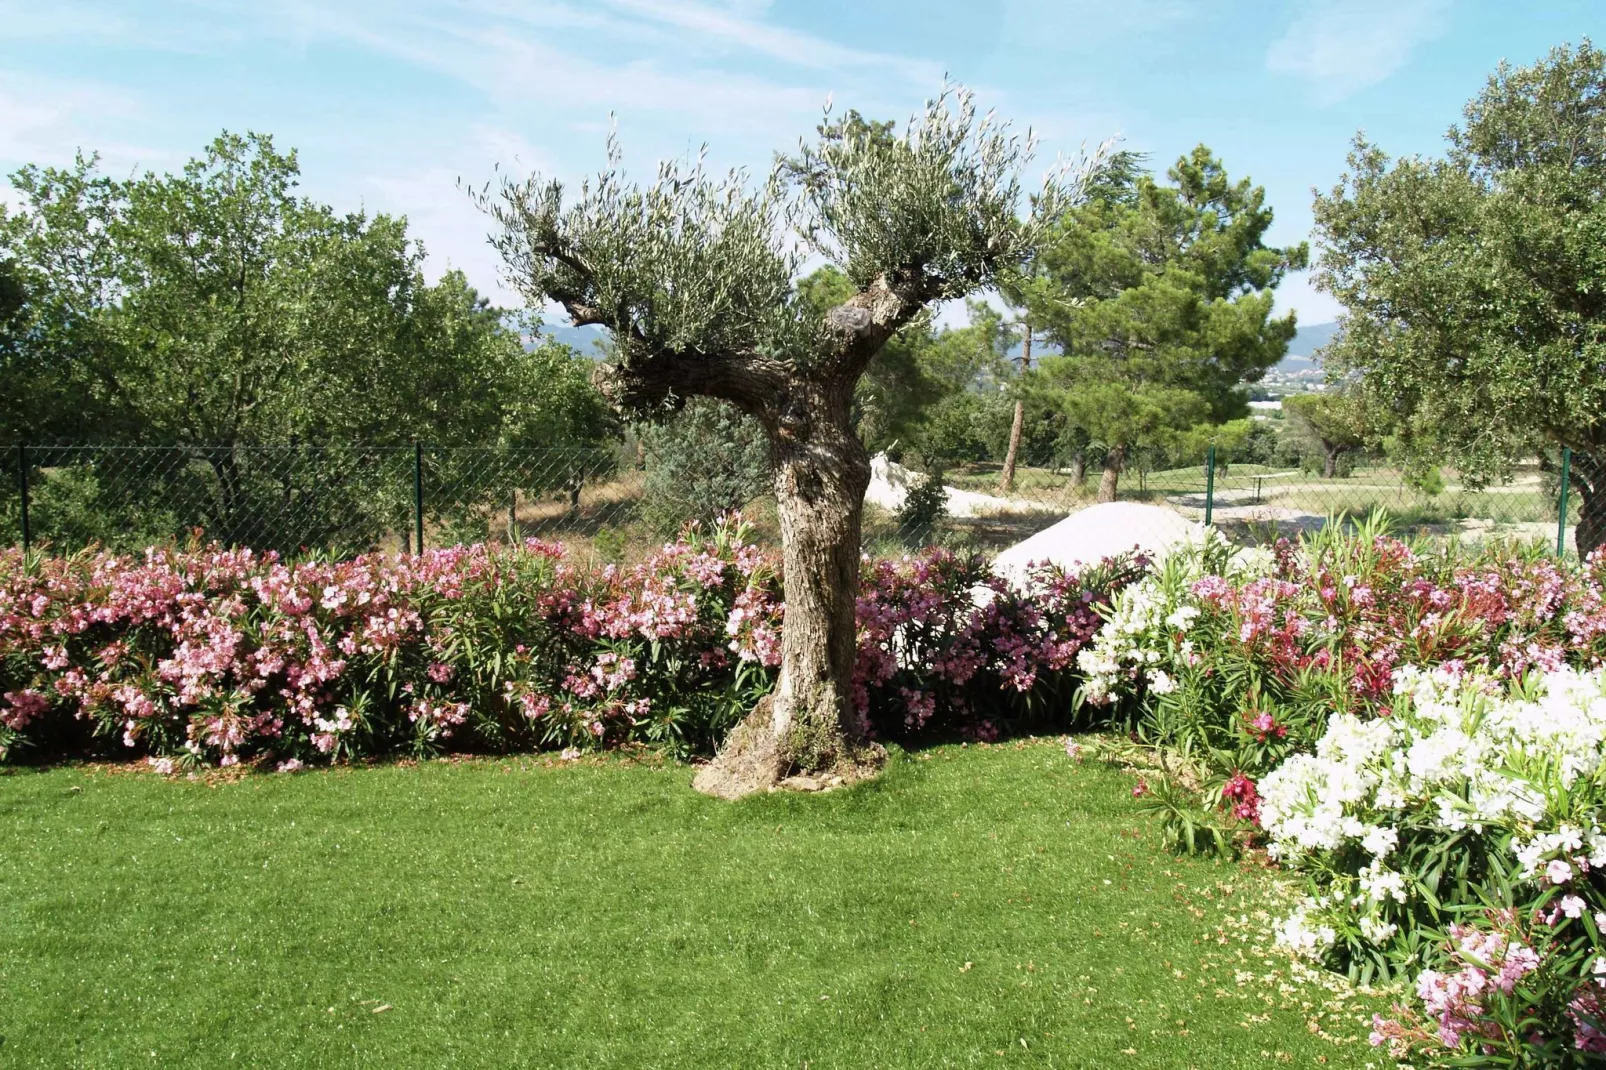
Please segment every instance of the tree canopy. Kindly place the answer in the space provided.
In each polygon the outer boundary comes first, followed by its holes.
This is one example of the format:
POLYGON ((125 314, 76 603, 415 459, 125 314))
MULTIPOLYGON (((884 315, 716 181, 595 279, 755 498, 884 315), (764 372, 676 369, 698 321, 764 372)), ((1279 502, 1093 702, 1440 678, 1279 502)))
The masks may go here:
POLYGON ((1322 457, 1322 474, 1329 479, 1338 474, 1339 460, 1345 454, 1362 448, 1382 437, 1362 395, 1356 390, 1335 389, 1324 392, 1289 396, 1283 400, 1283 411, 1295 438, 1314 448, 1322 457))
POLYGON ((1117 153, 1090 189, 1085 203, 1062 214, 1043 249, 1040 277, 1023 290, 1032 319, 1064 352, 1043 360, 1038 378, 1060 391, 1068 420, 1105 449, 1105 474, 1100 497, 1113 498, 1121 468, 1134 447, 1175 445, 1186 435, 1208 439, 1208 428, 1246 417, 1248 398, 1242 384, 1255 381, 1282 357, 1295 332, 1294 314, 1274 318, 1272 292, 1289 271, 1306 266, 1306 245, 1274 249, 1263 242, 1274 217, 1261 187, 1230 179, 1221 161, 1201 144, 1167 171, 1169 185, 1156 181, 1136 154, 1117 153))
POLYGON ((1583 504, 1576 543, 1583 553, 1606 542, 1606 270, 1599 252, 1606 244, 1606 56, 1587 41, 1576 47, 1561 47, 1530 67, 1500 66, 1449 133, 1445 157, 1390 160, 1380 148, 1359 137, 1349 157, 1349 172, 1329 194, 1316 198, 1315 213, 1323 249, 1316 281, 1348 310, 1340 333, 1326 353, 1333 374, 1359 373, 1375 402, 1397 418, 1402 444, 1428 461, 1453 463, 1472 486, 1503 478, 1522 457, 1571 448, 1573 481, 1583 504))
MULTIPOLYGON (((0 436, 9 441, 92 443, 166 448, 119 473, 115 493, 159 511, 164 494, 211 501, 200 521, 215 538, 247 537, 264 548, 322 536, 337 546, 360 545, 390 523, 380 514, 410 507, 410 486, 377 453, 357 458, 351 446, 400 446, 412 441, 589 447, 611 433, 615 422, 589 380, 590 363, 555 343, 527 347, 518 326, 452 270, 430 284, 423 275, 424 250, 396 216, 340 213, 296 193, 300 170, 294 153, 280 153, 267 136, 223 134, 177 174, 144 173, 121 181, 104 175, 92 155, 64 168, 24 167, 10 178, 21 204, 0 210, 0 436), (251 453, 247 446, 293 447, 299 453, 251 453), (302 518, 299 534, 274 525, 293 515, 302 518)), ((79 489, 90 512, 119 516, 113 487, 85 473, 79 489)), ((500 474, 480 464, 440 478, 460 490, 500 474)), ((531 465, 528 472, 507 475, 536 490, 546 466, 531 465)))
POLYGON ((5 413, 11 434, 208 444, 329 438, 404 442, 414 437, 486 441, 504 434, 506 410, 537 385, 519 333, 454 270, 432 285, 423 278, 423 248, 407 236, 405 220, 384 215, 340 214, 294 193, 300 171, 294 153, 279 153, 266 136, 224 134, 177 175, 148 173, 119 182, 101 174, 92 156, 64 169, 24 167, 11 178, 24 203, 20 210, 0 211, 0 258, 15 289, 9 344, 0 348, 8 398, 26 400, 25 411, 5 413))

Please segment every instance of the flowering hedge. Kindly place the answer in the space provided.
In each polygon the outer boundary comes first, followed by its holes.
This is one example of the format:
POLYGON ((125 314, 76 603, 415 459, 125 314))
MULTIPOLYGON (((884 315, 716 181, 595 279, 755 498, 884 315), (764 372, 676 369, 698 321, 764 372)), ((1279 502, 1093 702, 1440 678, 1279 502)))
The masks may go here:
POLYGON ((1286 945, 1362 977, 1416 976, 1422 1005, 1380 1025, 1374 1039, 1398 1048, 1421 1044, 1492 1065, 1560 1065, 1597 1055, 1601 923, 1606 775, 1600 760, 1606 716, 1600 673, 1606 662, 1606 554, 1571 567, 1534 548, 1429 546, 1393 539, 1374 523, 1350 533, 1336 527, 1272 551, 1237 551, 1213 533, 1116 597, 1107 626, 1078 657, 1087 679, 1081 694, 1186 774, 1156 777, 1147 793, 1178 842, 1258 839, 1308 879, 1310 895, 1280 931, 1286 945))
MULTIPOLYGON (((777 567, 734 519, 670 543, 635 568, 577 566, 555 544, 533 541, 509 549, 475 545, 408 555, 372 554, 341 562, 284 563, 271 555, 214 548, 26 558, 16 550, 0 553, 0 757, 24 754, 133 754, 168 772, 187 765, 266 761, 293 768, 303 763, 445 748, 590 748, 641 740, 685 752, 708 751, 772 684, 783 611, 777 567)), ((1068 691, 1074 655, 1095 626, 1108 591, 1136 576, 1135 566, 1094 570, 1083 580, 1045 569, 1027 593, 1012 592, 990 578, 984 559, 934 551, 867 569, 862 597, 857 702, 872 731, 887 736, 942 729, 988 733, 1027 709, 1021 693, 1038 682, 1068 691), (990 587, 993 601, 979 608, 972 587, 990 587)))
POLYGON ((1182 749, 1210 764, 1216 792, 1238 773, 1254 782, 1294 752, 1311 752, 1335 712, 1370 718, 1391 711, 1396 670, 1401 666, 1487 672, 1505 679, 1568 665, 1587 667, 1606 663, 1606 557, 1596 556, 1586 568, 1569 568, 1535 548, 1478 551, 1411 544, 1382 534, 1375 526, 1348 535, 1334 526, 1296 545, 1283 540, 1271 551, 1234 549, 1214 531, 1123 592, 1112 607, 1109 624, 1078 657, 1087 678, 1081 697, 1127 722, 1150 742, 1182 749))

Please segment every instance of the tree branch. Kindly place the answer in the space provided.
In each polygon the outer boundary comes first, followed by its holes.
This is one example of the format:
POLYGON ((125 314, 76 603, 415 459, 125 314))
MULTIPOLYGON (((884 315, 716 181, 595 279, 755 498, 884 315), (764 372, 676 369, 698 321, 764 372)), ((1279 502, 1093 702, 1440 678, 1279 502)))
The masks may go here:
POLYGON ((593 378, 598 388, 617 407, 645 412, 672 400, 679 401, 698 395, 725 399, 751 415, 759 415, 784 394, 787 382, 793 377, 790 364, 754 353, 688 353, 649 346, 638 331, 623 340, 614 331, 625 359, 599 366, 593 378))
POLYGON ((825 313, 823 326, 828 354, 818 366, 825 378, 856 380, 895 333, 910 322, 932 301, 941 295, 941 284, 920 269, 881 273, 867 287, 825 313))

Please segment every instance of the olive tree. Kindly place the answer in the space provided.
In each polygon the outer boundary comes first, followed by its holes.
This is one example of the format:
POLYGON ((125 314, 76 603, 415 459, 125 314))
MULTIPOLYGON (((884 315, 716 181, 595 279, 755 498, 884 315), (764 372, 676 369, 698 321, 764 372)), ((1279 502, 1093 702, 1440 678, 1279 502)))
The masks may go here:
POLYGON ((969 92, 951 88, 929 103, 900 136, 877 136, 864 124, 829 124, 793 156, 780 156, 762 183, 742 171, 712 177, 701 161, 664 163, 647 186, 627 181, 612 140, 606 168, 570 201, 559 183, 536 176, 481 191, 477 200, 494 218, 493 240, 513 282, 534 305, 560 304, 576 325, 601 324, 614 336, 615 354, 599 371, 599 385, 624 410, 651 414, 675 408, 692 395, 720 398, 759 421, 769 446, 783 549, 786 614, 777 690, 732 735, 699 786, 723 795, 753 790, 793 770, 853 774, 873 765, 880 750, 867 742, 851 702, 862 504, 870 476, 869 457, 853 426, 854 387, 883 347, 927 307, 993 286, 1031 261, 1045 219, 1059 213, 1079 188, 1082 171, 1054 170, 1026 205, 1020 175, 1033 144, 975 110, 969 92), (799 293, 800 268, 812 253, 839 267, 851 284, 849 296, 822 312, 799 293))

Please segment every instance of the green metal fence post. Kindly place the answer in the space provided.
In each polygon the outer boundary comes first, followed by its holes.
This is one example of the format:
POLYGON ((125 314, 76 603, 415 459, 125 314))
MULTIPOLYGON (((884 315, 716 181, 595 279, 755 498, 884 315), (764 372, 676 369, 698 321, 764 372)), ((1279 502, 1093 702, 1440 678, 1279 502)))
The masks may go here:
POLYGON ((27 446, 19 442, 17 449, 18 471, 18 482, 20 497, 20 519, 22 548, 25 554, 29 552, 31 544, 31 536, 29 510, 29 497, 27 446))
POLYGON ((1206 467, 1206 497, 1204 517, 1204 523, 1207 527, 1212 525, 1215 464, 1215 448, 1212 444, 1207 450, 1206 467))
POLYGON ((415 552, 422 553, 424 546, 424 505, 422 471, 423 450, 421 443, 415 440, 414 461, 415 546, 415 552))
POLYGON ((1563 448, 1560 472, 1559 508, 1556 551, 1558 556, 1564 556, 1568 509, 1569 505, 1570 464, 1571 454, 1570 448, 1563 448))

